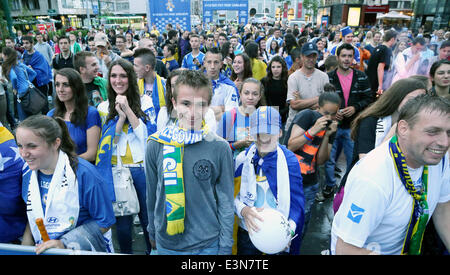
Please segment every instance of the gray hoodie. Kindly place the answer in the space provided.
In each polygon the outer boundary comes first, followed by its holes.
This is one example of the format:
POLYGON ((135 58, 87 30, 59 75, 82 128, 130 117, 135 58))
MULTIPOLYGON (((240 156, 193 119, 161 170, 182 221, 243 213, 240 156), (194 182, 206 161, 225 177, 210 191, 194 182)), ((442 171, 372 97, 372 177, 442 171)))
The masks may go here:
POLYGON ((234 217, 234 174, 232 154, 227 142, 211 132, 205 139, 213 137, 213 141, 203 141, 190 145, 185 146, 184 154, 183 169, 185 196, 185 216, 183 233, 171 236, 166 233, 167 224, 165 194, 163 175, 163 144, 150 140, 147 145, 145 160, 145 171, 147 183, 147 204, 149 220, 148 231, 151 239, 156 241, 160 247, 171 250, 187 252, 207 247, 219 240, 219 254, 231 254, 234 217))

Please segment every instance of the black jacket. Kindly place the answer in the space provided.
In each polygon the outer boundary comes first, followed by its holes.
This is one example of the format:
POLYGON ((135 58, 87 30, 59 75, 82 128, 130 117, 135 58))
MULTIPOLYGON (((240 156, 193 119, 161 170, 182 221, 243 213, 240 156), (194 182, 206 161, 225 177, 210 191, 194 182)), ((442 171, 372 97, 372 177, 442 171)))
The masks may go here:
MULTIPOLYGON (((355 69, 353 69, 353 77, 350 90, 347 107, 351 106, 355 107, 355 114, 350 117, 344 117, 342 121, 339 124, 339 128, 347 129, 350 128, 352 120, 357 116, 359 112, 366 108, 373 100, 373 95, 367 75, 363 72, 355 69)), ((334 85, 335 88, 341 99, 341 104, 340 109, 346 108, 344 96, 342 87, 339 80, 337 69, 328 73, 330 84, 334 85)))

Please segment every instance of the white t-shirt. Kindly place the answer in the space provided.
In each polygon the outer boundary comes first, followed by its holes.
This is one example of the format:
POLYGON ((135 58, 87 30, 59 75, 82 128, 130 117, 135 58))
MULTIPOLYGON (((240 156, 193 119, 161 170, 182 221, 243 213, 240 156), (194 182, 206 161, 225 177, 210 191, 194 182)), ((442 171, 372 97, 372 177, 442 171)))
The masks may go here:
MULTIPOLYGON (((373 150, 353 167, 348 177, 344 192, 344 197, 341 205, 334 218, 331 234, 331 251, 334 255, 338 235, 344 242, 358 247, 376 251, 382 254, 400 254, 403 244, 412 210, 413 200, 403 185, 395 170, 394 163, 389 152, 389 142, 387 141, 373 150)), ((427 200, 431 217, 437 204, 450 201, 449 158, 448 152, 438 165, 428 167, 428 193, 427 200)), ((420 184, 423 168, 412 169, 408 167, 411 177, 415 184, 420 184)))

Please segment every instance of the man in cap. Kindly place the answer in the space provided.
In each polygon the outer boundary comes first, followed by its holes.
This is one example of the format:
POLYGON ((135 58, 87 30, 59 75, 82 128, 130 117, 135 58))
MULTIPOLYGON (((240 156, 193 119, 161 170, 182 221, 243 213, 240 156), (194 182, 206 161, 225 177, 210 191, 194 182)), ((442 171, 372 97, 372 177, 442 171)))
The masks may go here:
MULTIPOLYGON (((240 153, 236 159, 235 186, 240 186, 240 190, 235 199, 235 208, 236 214, 240 219, 237 237, 237 255, 249 255, 262 254, 251 242, 249 234, 259 231, 256 220, 261 218, 258 213, 265 208, 270 208, 281 212, 289 222, 292 237, 301 234, 304 222, 304 198, 301 173, 299 163, 295 155, 284 146, 278 143, 281 133, 281 118, 277 110, 271 107, 261 106, 250 116, 250 133, 256 142, 247 149, 240 153)), ((294 238, 283 253, 295 255, 299 254, 301 238, 294 238)))
MULTIPOLYGON (((339 47, 344 43, 352 44, 354 35, 353 36, 353 32, 349 26, 347 26, 341 29, 342 41, 337 45, 333 47, 330 51, 330 52, 332 55, 336 55, 336 52, 339 47)), ((357 66, 360 62, 360 56, 358 48, 354 46, 355 50, 354 59, 352 62, 352 64, 357 66)))
POLYGON ((116 60, 120 58, 121 57, 113 52, 114 51, 109 50, 110 48, 110 44, 108 38, 106 34, 102 32, 100 32, 95 35, 94 40, 94 44, 97 50, 94 52, 98 60, 99 67, 99 71, 105 79, 108 73, 108 67, 110 63, 111 62, 116 60))
POLYGON ((311 42, 303 44, 301 51, 301 58, 303 65, 300 69, 291 74, 288 79, 288 85, 287 102, 289 105, 289 115, 287 120, 285 129, 288 130, 295 116, 299 111, 310 108, 314 109, 317 107, 319 95, 323 92, 324 85, 330 81, 327 74, 315 68, 316 63, 318 56, 318 50, 316 44, 311 42))

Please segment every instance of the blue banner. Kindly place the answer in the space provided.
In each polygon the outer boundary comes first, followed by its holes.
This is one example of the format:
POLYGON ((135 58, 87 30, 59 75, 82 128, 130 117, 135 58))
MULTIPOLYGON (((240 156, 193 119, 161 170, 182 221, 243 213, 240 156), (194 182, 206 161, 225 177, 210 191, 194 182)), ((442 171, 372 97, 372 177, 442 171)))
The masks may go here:
POLYGON ((167 24, 171 23, 175 30, 177 22, 183 30, 191 30, 191 24, 190 19, 191 11, 190 0, 148 0, 150 12, 149 16, 151 24, 156 24, 158 31, 164 31, 167 24))
POLYGON ((248 20, 248 0, 236 0, 232 1, 228 0, 225 1, 221 0, 203 0, 203 23, 209 23, 213 22, 213 10, 238 10, 238 23, 242 23, 247 24, 248 20))

